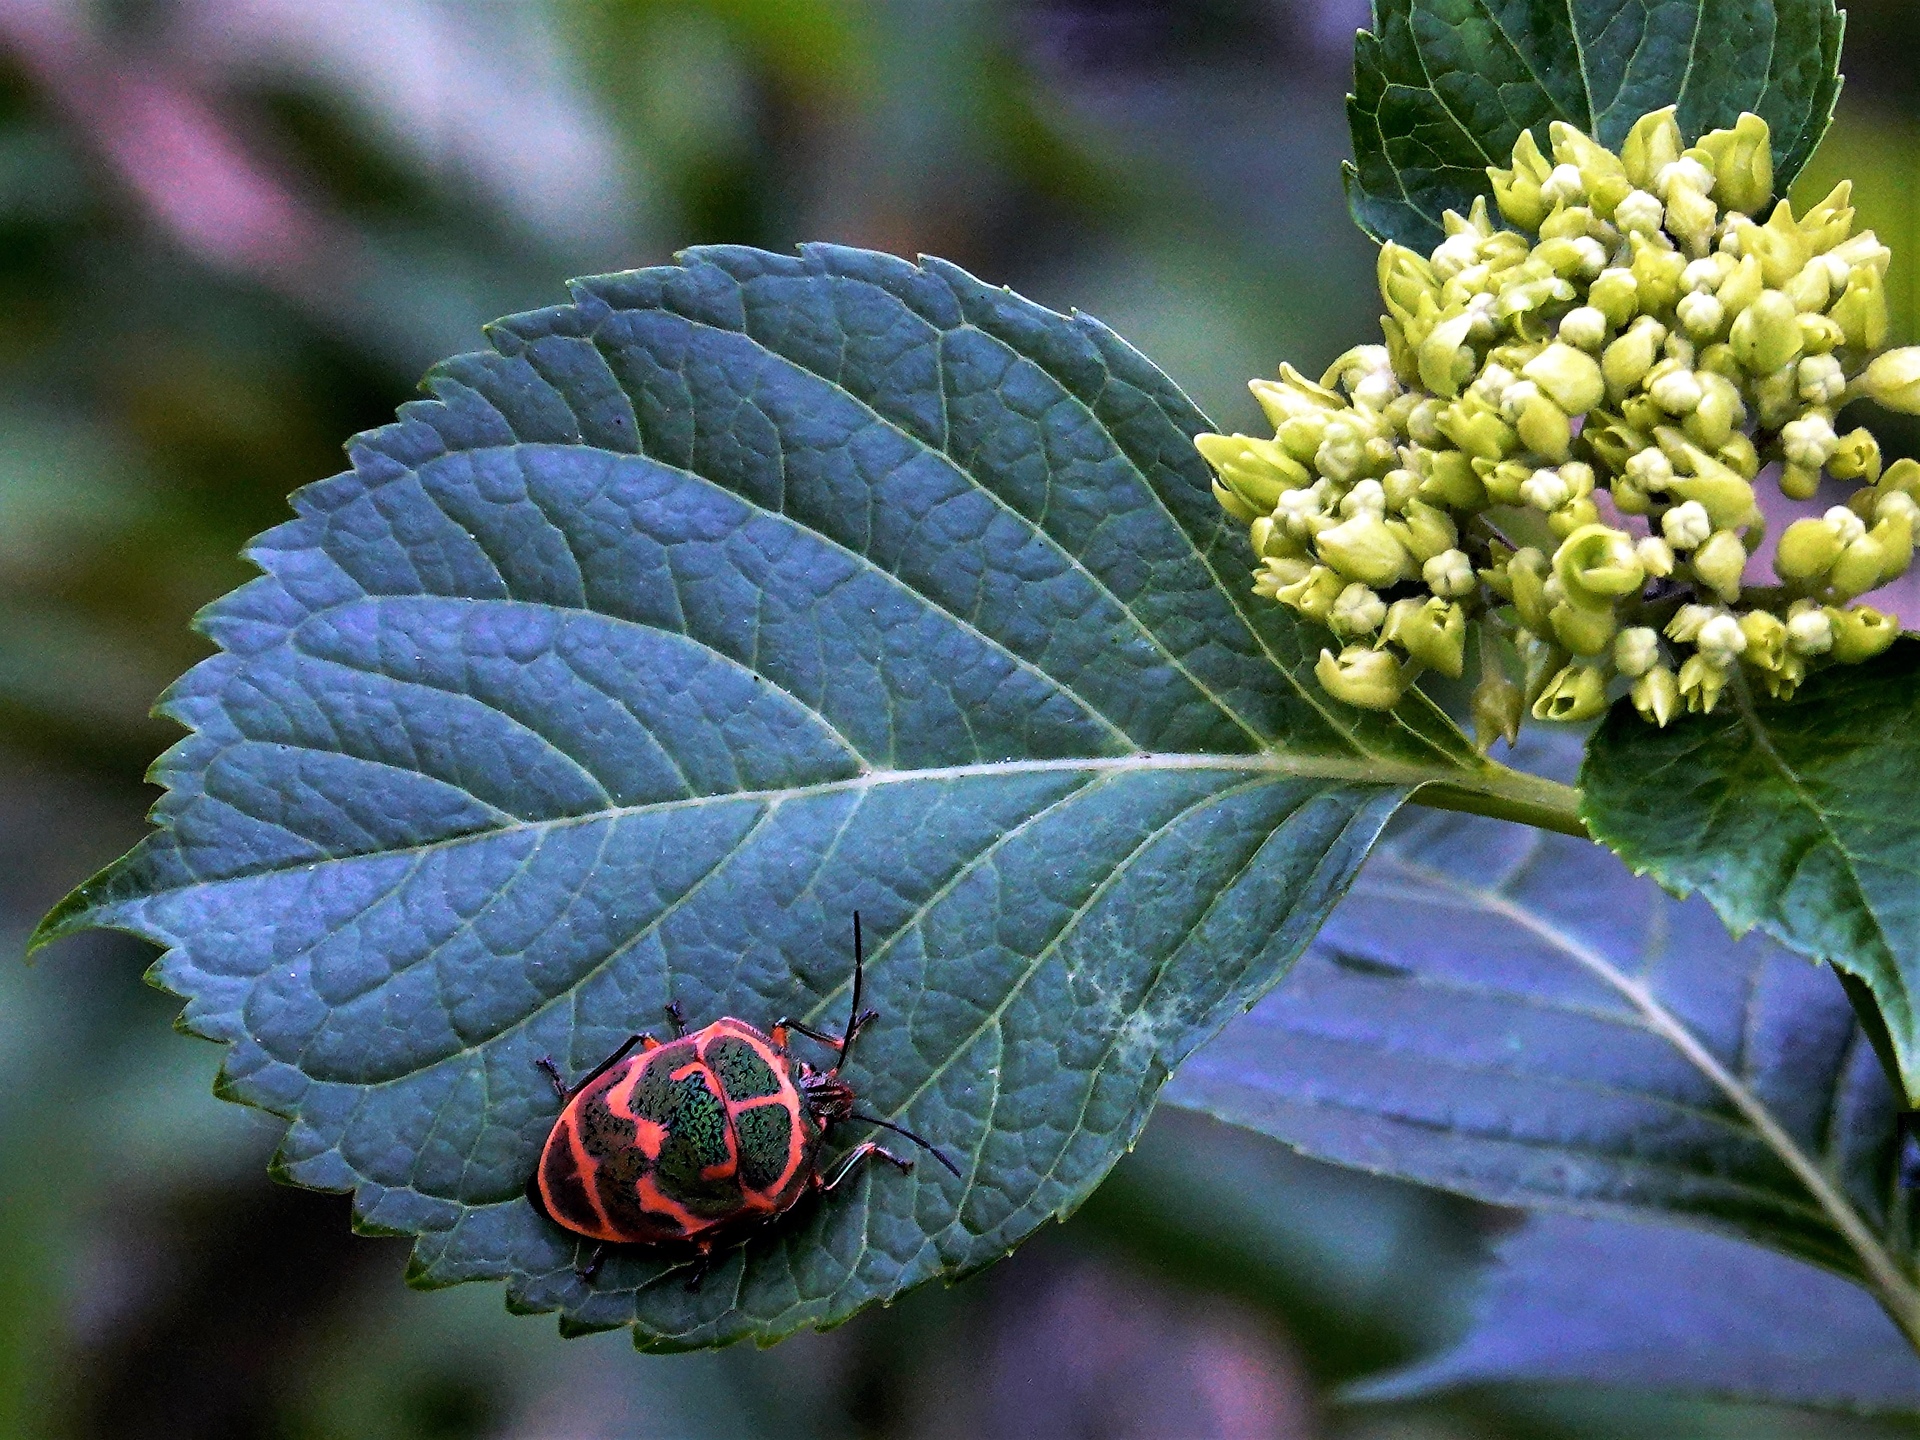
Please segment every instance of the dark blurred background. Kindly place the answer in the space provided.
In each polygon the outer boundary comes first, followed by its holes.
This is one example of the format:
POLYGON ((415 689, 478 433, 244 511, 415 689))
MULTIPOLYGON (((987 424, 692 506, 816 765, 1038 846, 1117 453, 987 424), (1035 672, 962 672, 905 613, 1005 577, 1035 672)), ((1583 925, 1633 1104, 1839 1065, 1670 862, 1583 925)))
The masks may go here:
MULTIPOLYGON (((1310 371, 1375 330, 1371 245, 1346 221, 1339 176, 1355 0, 0 0, 0 949, 10 958, 38 913, 141 832, 144 767, 176 734, 147 707, 207 647, 188 627, 195 609, 249 576, 239 547, 283 515, 287 491, 338 469, 343 438, 384 421, 436 357, 480 344, 483 320, 563 298, 563 277, 661 262, 687 243, 734 241, 781 248, 810 237, 947 258, 1048 304, 1098 314, 1170 371, 1226 429, 1255 423, 1243 381, 1289 357, 1310 371)), ((0 969, 0 1436, 233 1437, 1279 1437, 1847 1437, 1904 1433, 1889 1424, 1608 1392, 1511 1387, 1389 1407, 1342 1404, 1342 1384, 1443 1343, 1461 1324, 1481 1247, 1513 1217, 1468 1202, 1318 1166, 1259 1139, 1168 1111, 1086 1209, 981 1277, 766 1351, 644 1358, 619 1334, 562 1342, 550 1319, 508 1317, 494 1285, 421 1295, 402 1286, 403 1242, 352 1237, 344 1198, 281 1189, 265 1177, 276 1125, 210 1096, 217 1051, 169 1031, 175 1003, 141 985, 142 950, 97 936, 0 969)), ((1899 333, 1914 338, 1920 237, 1920 18, 1909 3, 1853 4, 1841 116, 1802 187, 1853 174, 1864 218, 1894 244, 1899 333)))

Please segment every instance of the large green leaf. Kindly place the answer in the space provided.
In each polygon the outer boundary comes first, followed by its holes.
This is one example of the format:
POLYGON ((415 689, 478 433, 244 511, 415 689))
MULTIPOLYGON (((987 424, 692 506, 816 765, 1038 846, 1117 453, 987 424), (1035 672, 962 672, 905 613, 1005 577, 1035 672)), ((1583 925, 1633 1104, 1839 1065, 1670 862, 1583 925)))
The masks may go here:
POLYGON ((1785 704, 1757 701, 1739 686, 1712 716, 1688 717, 1657 731, 1622 707, 1594 735, 1582 773, 1585 813, 1594 833, 1638 869, 1680 895, 1700 890, 1736 935, 1756 927, 1811 958, 1830 962, 1864 982, 1876 1003, 1910 1104, 1920 1105, 1920 755, 1920 643, 1905 639, 1873 663, 1824 670, 1785 704))
POLYGON ((1783 193, 1829 124, 1840 85, 1838 66, 1844 21, 1833 0, 1563 0, 1375 0, 1373 29, 1356 38, 1354 92, 1347 105, 1355 159, 1346 169, 1351 213, 1368 234, 1428 251, 1441 238, 1440 217, 1447 208, 1465 213, 1476 195, 1492 193, 1485 167, 1509 164, 1512 145, 1525 128, 1546 146, 1548 123, 1562 119, 1616 148, 1639 116, 1672 103, 1689 138, 1732 123, 1743 110, 1760 114, 1773 128, 1776 186, 1783 193))
MULTIPOLYGON (((1834 975, 1756 934, 1735 942, 1701 900, 1675 901, 1592 844, 1480 819, 1409 812, 1377 848, 1310 954, 1278 989, 1193 1058, 1168 1087, 1167 1099, 1273 1135, 1309 1154, 1511 1205, 1704 1226, 1814 1262, 1867 1286, 1910 1335, 1920 1335, 1920 1284, 1911 1216, 1895 1168, 1896 1100, 1834 975)), ((1685 785, 1658 763, 1649 766, 1648 801, 1685 806, 1685 785)))
POLYGON ((251 553, 266 573, 203 614, 222 651, 174 687, 165 709, 193 732, 160 761, 159 831, 48 917, 42 940, 87 925, 117 925, 167 945, 157 978, 187 999, 186 1026, 229 1045, 225 1093, 291 1118, 279 1168, 300 1184, 353 1190, 363 1226, 419 1235, 412 1274, 423 1285, 504 1276, 514 1306, 561 1310, 571 1328, 634 1324, 640 1344, 671 1349, 828 1324, 917 1282, 982 1266, 1081 1200, 1133 1139, 1170 1067, 1284 973, 1400 801, 1431 781, 1438 800, 1573 820, 1562 790, 1480 761, 1443 715, 1416 697, 1393 716, 1355 713, 1328 701, 1307 673, 1322 641, 1249 593, 1243 538, 1214 505, 1190 437, 1206 423, 1165 377, 1094 321, 1057 315, 942 265, 816 246, 793 258, 728 247, 689 252, 682 265, 578 282, 573 304, 505 320, 490 332, 498 352, 447 361, 400 421, 352 444, 353 470, 296 495, 298 519, 261 537, 251 553), (616 1257, 590 1287, 573 1274, 579 1250, 520 1197, 557 1105, 533 1062, 546 1053, 577 1075, 676 999, 692 1020, 841 1017, 855 907, 869 925, 874 1025, 852 1075, 870 1107, 936 1139, 963 1169, 879 1170, 757 1240, 692 1295, 646 1253, 616 1257))

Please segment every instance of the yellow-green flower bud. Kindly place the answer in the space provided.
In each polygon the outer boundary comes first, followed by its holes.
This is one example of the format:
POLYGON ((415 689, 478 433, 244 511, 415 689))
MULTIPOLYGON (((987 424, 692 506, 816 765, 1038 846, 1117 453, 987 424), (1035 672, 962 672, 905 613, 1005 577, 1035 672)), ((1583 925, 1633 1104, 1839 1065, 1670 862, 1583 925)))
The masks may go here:
POLYGON ((1340 701, 1361 708, 1386 711, 1397 704, 1413 678, 1389 653, 1360 646, 1348 646, 1336 658, 1331 650, 1322 650, 1315 668, 1316 677, 1327 692, 1340 701))
POLYGON ((1689 561, 1695 575, 1729 604, 1739 597, 1741 579, 1748 556, 1740 537, 1732 530, 1719 530, 1695 550, 1689 561))
POLYGON ((1476 578, 1469 558, 1459 549, 1448 549, 1428 559, 1422 566, 1422 578, 1435 595, 1452 599, 1462 598, 1472 593, 1476 586, 1476 578))
MULTIPOLYGON (((1750 437, 1736 430, 1732 435, 1715 450, 1714 457, 1743 478, 1751 481, 1757 474, 1762 464, 1750 437)), ((1740 419, 1744 422, 1744 405, 1740 419)))
POLYGON ((1838 479, 1855 480, 1871 485, 1879 480, 1881 473, 1881 457, 1877 440, 1869 430, 1861 426, 1841 437, 1827 462, 1828 472, 1838 479))
POLYGON ((1255 576, 1254 592, 1265 599, 1277 599, 1280 591, 1296 584, 1308 576, 1315 567, 1305 558, 1270 558, 1263 560, 1255 576))
POLYGON ((1863 533, 1844 547, 1827 575, 1827 584, 1842 600, 1849 600, 1877 587, 1883 574, 1889 569, 1891 558, 1884 543, 1873 533, 1863 533))
POLYGON ((1283 559, 1304 558, 1307 552, 1303 543, 1287 531, 1270 516, 1259 516, 1250 522, 1250 538, 1254 552, 1263 559, 1283 559))
POLYGON ((1886 469, 1877 483, 1878 490, 1883 493, 1903 493, 1920 500, 1920 462, 1903 456, 1886 469))
POLYGON ((1739 623, 1746 642, 1742 657, 1745 663, 1757 669, 1773 672, 1779 671, 1787 658, 1787 627, 1779 618, 1765 611, 1755 610, 1740 617, 1739 623))
POLYGON ((1387 606, 1373 590, 1355 582, 1346 586, 1336 599, 1327 622, 1337 635, 1350 639, 1373 633, 1387 617, 1387 606))
POLYGON ((1217 472, 1225 486, 1235 494, 1254 515, 1271 512, 1285 491, 1306 487, 1312 481, 1306 470, 1274 442, 1241 435, 1202 434, 1195 438, 1195 446, 1217 472))
POLYGON ((1911 346, 1887 351, 1875 357, 1868 365, 1860 381, 1861 388, 1866 395, 1887 408, 1907 414, 1920 414, 1920 348, 1911 346))
POLYGON ((1851 272, 1840 297, 1828 311, 1828 317, 1839 326, 1847 346, 1860 350, 1875 350, 1885 343, 1889 322, 1888 309, 1881 272, 1872 266, 1860 266, 1851 272))
POLYGON ((1748 643, 1745 632, 1736 618, 1729 614, 1716 614, 1702 624, 1694 642, 1700 655, 1706 662, 1719 668, 1724 668, 1743 653, 1748 643))
POLYGON ((1490 748, 1494 738, 1504 738, 1509 746, 1516 744, 1525 710, 1525 695, 1488 654, 1483 643, 1480 680, 1472 696, 1471 709, 1477 749, 1484 755, 1490 748))
POLYGON ((1895 490, 1886 492, 1866 491, 1860 492, 1871 497, 1870 518, 1876 522, 1897 519, 1907 524, 1910 530, 1920 525, 1920 503, 1916 503, 1911 496, 1901 491, 1895 490))
POLYGON ((1573 496, 1572 488, 1556 469, 1538 469, 1521 484, 1519 498, 1528 505, 1543 511, 1550 512, 1567 503, 1573 496))
POLYGON ((1350 580, 1376 587, 1389 585, 1407 577, 1413 569, 1411 556, 1381 518, 1370 513, 1360 513, 1318 533, 1315 548, 1322 559, 1350 580))
POLYGON ((1719 335, 1725 322, 1725 311, 1721 301, 1715 295, 1704 293, 1694 293, 1681 296, 1677 306, 1677 317, 1690 338, 1701 344, 1709 343, 1719 335))
POLYGON ((1790 523, 1781 535, 1773 562, 1776 574, 1786 583, 1811 586, 1819 583, 1839 557, 1844 545, 1840 528, 1827 519, 1804 518, 1790 523))
POLYGON ((1550 344, 1537 356, 1522 367, 1521 375, 1531 381, 1568 415, 1582 414, 1599 404, 1605 395, 1605 384, 1600 366, 1593 357, 1569 345, 1557 341, 1550 344))
POLYGON ((1713 534, 1713 523, 1705 507, 1696 501, 1687 501, 1668 510, 1661 518, 1662 532, 1668 544, 1676 551, 1692 550, 1703 544, 1713 534))
POLYGON ((1636 232, 1628 238, 1632 254, 1631 269, 1635 279, 1640 308, 1645 314, 1665 310, 1676 304, 1681 292, 1681 277, 1687 262, 1687 256, 1666 246, 1665 241, 1636 232))
POLYGON ((1694 256, 1702 256, 1709 248, 1719 211, 1713 200, 1690 186, 1674 185, 1669 187, 1665 209, 1665 228, 1683 243, 1688 253, 1694 256))
POLYGON ((1404 520, 1388 520, 1388 529, 1418 564, 1423 565, 1428 560, 1453 548, 1458 541, 1458 531, 1452 518, 1443 511, 1415 499, 1406 507, 1404 520))
POLYGON ((1757 257, 1748 255, 1735 262, 1716 288, 1715 295, 1726 316, 1738 316, 1753 304, 1764 291, 1766 282, 1763 267, 1757 257))
POLYGON ((1525 230, 1536 230, 1551 208, 1550 202, 1542 196, 1542 186, 1554 167, 1541 153, 1531 131, 1523 131, 1513 147, 1511 169, 1488 167, 1487 172, 1492 183, 1498 207, 1507 220, 1525 230))
POLYGON ((1851 202, 1852 180, 1842 179, 1833 190, 1802 217, 1800 227, 1807 236, 1814 253, 1820 254, 1846 239, 1851 233, 1855 214, 1851 202))
POLYGON ((1593 718, 1606 709, 1606 679, 1602 669, 1593 665, 1572 662, 1553 677, 1532 707, 1534 717, 1541 720, 1575 723, 1593 718))
POLYGON ((1622 231, 1652 235, 1661 230, 1664 219, 1664 207, 1659 199, 1646 191, 1637 188, 1628 192, 1615 207, 1612 217, 1614 222, 1622 231))
POLYGON ((1657 405, 1672 415, 1678 416, 1691 413, 1699 404, 1704 394, 1701 384, 1692 371, 1675 360, 1665 360, 1656 365, 1647 378, 1647 390, 1657 405))
POLYGON ((1812 406, 1824 407, 1837 405, 1844 394, 1847 382, 1841 363, 1830 354, 1817 354, 1803 357, 1796 366, 1796 387, 1799 398, 1812 406))
POLYGON ((1545 554, 1532 547, 1524 547, 1509 557, 1503 569, 1516 612, 1525 628, 1536 634, 1545 634, 1550 628, 1545 588, 1549 567, 1545 554))
POLYGON ((1479 396, 1470 393, 1446 408, 1437 422, 1444 436, 1470 456, 1491 461, 1500 461, 1517 446, 1517 434, 1492 405, 1479 396))
POLYGON ((1218 479, 1211 480, 1211 493, 1218 504, 1233 518, 1243 523, 1249 523, 1258 518, 1258 513, 1218 479))
POLYGON ((1571 598, 1578 603, 1603 604, 1639 591, 1645 580, 1645 569, 1636 552, 1632 535, 1601 524, 1588 524, 1570 533, 1554 553, 1553 567, 1571 598))
POLYGON ((1776 290, 1767 290, 1735 318, 1729 334, 1729 342, 1742 366, 1751 374, 1764 375, 1780 369, 1799 355, 1802 343, 1797 311, 1789 297, 1776 290))
POLYGON ((1801 332, 1803 351, 1808 354, 1827 354, 1845 344, 1845 333, 1837 323, 1827 315, 1802 313, 1797 321, 1801 332))
POLYGON ((1781 199, 1767 222, 1742 233, 1742 254, 1759 259, 1767 286, 1782 290, 1803 268, 1811 257, 1810 244, 1793 217, 1789 201, 1781 199))
POLYGON ((1743 112, 1732 129, 1712 131, 1700 138, 1697 146, 1710 157, 1715 179, 1712 195, 1721 207, 1756 215, 1773 195, 1773 169, 1769 128, 1765 120, 1751 112, 1743 112))
POLYGON ((1709 371, 1696 371, 1693 376, 1701 389, 1701 400, 1686 416, 1682 423, 1685 433, 1705 449, 1714 451, 1731 439, 1736 425, 1744 421, 1746 413, 1737 388, 1723 376, 1709 371))
POLYGON ((1602 313, 1610 326, 1616 329, 1629 323, 1638 313, 1638 286, 1632 271, 1624 267, 1604 269, 1592 283, 1588 292, 1588 304, 1602 313))
POLYGON ((1623 168, 1633 184, 1640 189, 1653 191, 1660 171, 1680 158, 1685 146, 1676 118, 1676 107, 1669 106, 1642 116, 1629 131, 1622 145, 1620 156, 1623 168))
POLYGON ((1598 523, 1601 517, 1597 506, 1591 498, 1580 498, 1571 501, 1548 515, 1548 529, 1556 539, 1563 540, 1575 531, 1585 526, 1598 523))
POLYGON ((1305 378, 1289 364, 1282 364, 1278 381, 1257 378, 1249 382, 1249 388, 1272 424, 1278 429, 1288 418, 1301 414, 1345 410, 1347 405, 1338 394, 1305 378))
POLYGON ((1564 599, 1550 606, 1548 619, 1554 637, 1562 647, 1576 656, 1589 657, 1601 654, 1611 643, 1617 628, 1617 618, 1611 606, 1574 603, 1571 599, 1564 599))
POLYGON ((1790 610, 1786 626, 1787 632, 1786 645, 1792 653, 1803 656, 1815 656, 1827 653, 1833 648, 1834 629, 1831 617, 1824 608, 1811 601, 1796 601, 1790 610))
POLYGON ((1487 503, 1486 490, 1473 470, 1469 456, 1460 450, 1448 449, 1433 453, 1427 463, 1426 472, 1419 489, 1420 498, 1454 509, 1471 512, 1484 508, 1487 503))
POLYGON ((1565 462, 1570 455, 1573 435, 1570 418, 1565 411, 1537 390, 1522 403, 1514 423, 1520 442, 1529 450, 1556 464, 1565 462))
POLYGON ((1566 343, 1588 352, 1598 352, 1605 343, 1609 327, 1609 317, 1600 309, 1590 304, 1577 307, 1561 318, 1556 337, 1566 343))
POLYGON ((1802 407, 1797 394, 1797 367, 1789 362, 1773 372, 1750 381, 1748 392, 1756 408, 1762 429, 1778 429, 1797 415, 1802 407))
POLYGON ((1679 709, 1680 699, 1678 685, 1672 670, 1664 665, 1658 665, 1636 680, 1630 693, 1632 703, 1643 718, 1663 728, 1679 709))
POLYGON ((1275 595, 1276 599, 1294 609, 1305 618, 1323 624, 1328 622, 1337 599, 1349 581, 1325 565, 1316 565, 1308 573, 1292 583, 1282 587, 1275 595))
POLYGON ((1659 635, 1650 627, 1638 626, 1621 631, 1614 640, 1613 658, 1616 671, 1628 678, 1638 678, 1652 670, 1660 658, 1659 635))
POLYGON ((1381 247, 1377 267, 1378 282, 1383 301, 1391 315, 1405 326, 1419 315, 1423 298, 1438 301, 1440 282, 1428 261, 1414 252, 1389 240, 1381 247))
POLYGON ((1793 464, 1816 470, 1823 466, 1838 446, 1839 440, 1826 413, 1816 410, 1782 427, 1780 438, 1783 454, 1793 464))
POLYGON ((1450 678, 1459 678, 1463 672, 1466 634, 1466 616, 1461 606, 1438 598, 1424 600, 1409 598, 1396 601, 1387 613, 1380 642, 1397 644, 1414 660, 1431 667, 1450 678))
POLYGON ((1833 638, 1831 653, 1841 663, 1857 663, 1874 657, 1889 647, 1899 635, 1898 618, 1866 606, 1852 606, 1844 609, 1828 607, 1826 613, 1832 624, 1833 638))
POLYGON ((1680 644, 1690 644, 1695 642, 1705 625, 1721 613, 1713 607, 1700 604, 1682 605, 1669 620, 1665 633, 1671 639, 1680 644))
POLYGON ((1452 398, 1473 375, 1478 363, 1470 344, 1476 315, 1470 310, 1440 322, 1419 346, 1418 365, 1422 383, 1435 394, 1452 398))
POLYGON ((1673 550, 1665 540, 1655 536, 1646 536, 1635 542, 1635 551, 1648 577, 1663 578, 1672 574, 1677 563, 1673 550))
MULTIPOLYGON (((1692 474, 1677 474, 1668 491, 1683 501, 1696 501, 1705 508, 1716 529, 1726 529, 1751 524, 1757 514, 1752 483, 1708 455, 1682 438, 1686 462, 1694 469, 1692 474)), ((1666 434, 1680 435, 1662 428, 1663 449, 1666 434)))
POLYGON ((1642 382, 1658 359, 1665 336, 1664 327, 1650 317, 1641 317, 1623 334, 1606 347, 1601 360, 1604 381, 1612 394, 1622 396, 1642 382))
POLYGON ((1832 279, 1830 269, 1823 263, 1816 260, 1803 266, 1797 273, 1786 280, 1780 288, 1793 302, 1803 321, 1810 315, 1818 315, 1825 311, 1832 298, 1832 279))
POLYGON ((1727 681, 1727 670, 1713 664, 1697 653, 1682 665, 1678 678, 1680 697, 1690 713, 1709 713, 1714 709, 1727 681))
POLYGON ((1315 411, 1309 414, 1296 414, 1284 420, 1277 426, 1275 440, 1289 456, 1304 465, 1311 462, 1325 438, 1326 429, 1335 412, 1315 411))

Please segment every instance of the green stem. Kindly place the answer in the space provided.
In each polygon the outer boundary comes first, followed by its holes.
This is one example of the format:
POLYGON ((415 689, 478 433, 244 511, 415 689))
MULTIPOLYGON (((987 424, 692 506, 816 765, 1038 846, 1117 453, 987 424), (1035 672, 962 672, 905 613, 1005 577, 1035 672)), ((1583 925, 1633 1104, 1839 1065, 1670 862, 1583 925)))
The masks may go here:
POLYGON ((1487 761, 1482 773, 1470 779, 1434 782, 1421 786, 1411 796, 1412 801, 1433 808, 1477 814, 1521 823, 1583 839, 1592 838, 1579 813, 1580 792, 1575 788, 1487 761))

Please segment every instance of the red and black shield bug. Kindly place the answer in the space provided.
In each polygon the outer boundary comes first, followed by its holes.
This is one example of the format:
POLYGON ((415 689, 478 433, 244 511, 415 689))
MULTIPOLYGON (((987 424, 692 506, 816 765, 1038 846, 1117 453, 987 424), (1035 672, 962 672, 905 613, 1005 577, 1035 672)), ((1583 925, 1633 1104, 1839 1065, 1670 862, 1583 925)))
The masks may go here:
POLYGON ((730 1015, 689 1034, 677 1005, 667 1006, 675 1037, 665 1043, 648 1034, 634 1035, 571 1089, 548 1056, 536 1062, 551 1080, 563 1103, 525 1192, 537 1211, 557 1225, 598 1243, 581 1276, 591 1280, 608 1245, 691 1247, 697 1284, 714 1249, 787 1212, 804 1194, 832 1191, 864 1160, 878 1157, 907 1172, 914 1162, 868 1140, 853 1148, 827 1178, 818 1167, 824 1141, 832 1126, 854 1120, 892 1130, 926 1149, 958 1177, 959 1170, 941 1150, 899 1125, 855 1111, 855 1092, 841 1076, 854 1040, 878 1012, 860 1009, 864 968, 859 916, 855 913, 853 1001, 845 1031, 835 1038, 783 1017, 768 1034, 730 1015), (834 1064, 823 1072, 788 1054, 789 1031, 838 1049, 834 1064))

